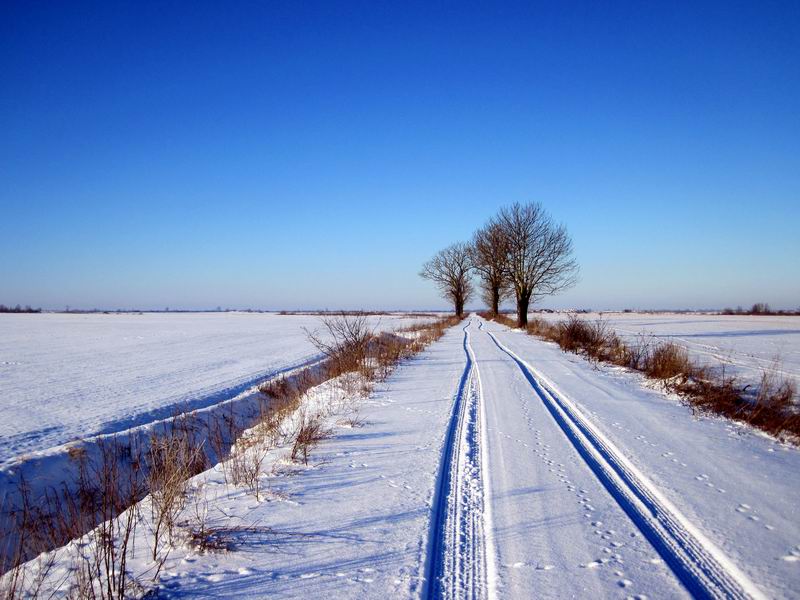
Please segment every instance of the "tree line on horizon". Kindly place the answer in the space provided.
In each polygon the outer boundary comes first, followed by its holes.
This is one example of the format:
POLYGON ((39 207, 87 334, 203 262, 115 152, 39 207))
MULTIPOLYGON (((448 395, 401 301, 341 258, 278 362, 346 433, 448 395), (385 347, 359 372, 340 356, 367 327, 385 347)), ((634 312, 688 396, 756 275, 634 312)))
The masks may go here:
POLYGON ((503 208, 477 231, 470 242, 457 242, 441 250, 423 265, 420 276, 435 283, 443 297, 453 303, 455 315, 463 317, 465 303, 475 294, 473 275, 478 275, 481 297, 495 317, 499 312, 501 303, 508 298, 516 301, 517 323, 521 328, 527 325, 527 314, 531 305, 544 297, 558 293, 576 284, 579 267, 573 255, 572 241, 564 225, 556 223, 540 203, 533 202, 525 204, 517 203, 503 208))
POLYGON ((39 313, 43 312, 41 308, 32 308, 29 304, 23 307, 19 304, 13 307, 0 304, 0 313, 39 313))

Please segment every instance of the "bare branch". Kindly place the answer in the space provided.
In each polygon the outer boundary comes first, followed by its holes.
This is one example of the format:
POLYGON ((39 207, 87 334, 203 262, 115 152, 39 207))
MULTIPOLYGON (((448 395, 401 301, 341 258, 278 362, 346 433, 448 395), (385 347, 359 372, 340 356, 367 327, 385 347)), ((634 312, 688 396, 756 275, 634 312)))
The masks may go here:
POLYGON ((501 227, 496 220, 492 220, 475 233, 471 247, 471 254, 472 266, 479 275, 482 298, 491 309, 494 315, 498 315, 500 302, 511 295, 506 272, 507 268, 508 252, 506 240, 501 227))

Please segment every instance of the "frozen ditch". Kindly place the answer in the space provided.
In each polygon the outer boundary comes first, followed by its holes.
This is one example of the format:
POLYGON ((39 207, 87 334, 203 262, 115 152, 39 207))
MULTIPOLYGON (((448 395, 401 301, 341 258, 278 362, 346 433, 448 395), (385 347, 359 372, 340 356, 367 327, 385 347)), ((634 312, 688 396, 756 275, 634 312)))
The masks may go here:
MULTIPOLYGON (((257 314, 89 315, 9 315, 14 319, 0 319, 2 353, 14 352, 24 360, 1 363, 13 376, 1 379, 0 414, 13 415, 0 423, 0 428, 26 430, 28 443, 40 445, 38 450, 13 456, 0 463, 0 509, 5 515, 23 506, 22 489, 26 494, 25 503, 36 506, 57 496, 62 503, 75 492, 86 465, 99 464, 107 453, 147 452, 150 437, 162 438, 178 428, 190 429, 191 437, 204 441, 206 454, 213 463, 229 448, 233 436, 220 433, 225 427, 239 430, 252 424, 264 407, 265 398, 257 388, 269 380, 315 369, 322 359, 307 339, 304 328, 314 329, 319 326, 319 317, 257 314), (51 367, 50 378, 64 377, 55 387, 45 385, 48 381, 31 381, 29 387, 45 396, 38 403, 31 398, 31 390, 18 390, 16 380, 24 374, 51 367), (39 421, 42 412, 65 425, 59 435, 39 421), (202 386, 219 372, 244 374, 219 384, 202 386), (263 361, 277 363, 282 348, 293 361, 264 371, 263 361), (46 447, 47 440, 59 441, 66 430, 83 433, 71 441, 46 447), (125 405, 134 391, 126 388, 141 385, 141 400, 125 405), (62 356, 66 346, 77 348, 73 356, 62 356), (257 356, 242 356, 240 345, 257 356), (217 433, 217 448, 209 443, 213 433, 217 433), (177 380, 180 393, 166 385, 177 380), (18 413, 28 411, 32 415, 23 419, 18 413)), ((414 323, 421 319, 392 315, 370 318, 370 326, 380 331, 414 323)), ((0 448, 13 448, 20 435, 3 436, 0 448)))
MULTIPOLYGON (((24 455, 29 458, 72 441, 103 434, 117 433, 173 416, 174 412, 204 408, 230 399, 277 372, 300 365, 318 354, 303 330, 320 328, 319 316, 232 312, 224 313, 70 314, 0 315, 0 469, 24 455)), ((370 324, 384 331, 420 320, 395 314, 370 317, 370 324)))

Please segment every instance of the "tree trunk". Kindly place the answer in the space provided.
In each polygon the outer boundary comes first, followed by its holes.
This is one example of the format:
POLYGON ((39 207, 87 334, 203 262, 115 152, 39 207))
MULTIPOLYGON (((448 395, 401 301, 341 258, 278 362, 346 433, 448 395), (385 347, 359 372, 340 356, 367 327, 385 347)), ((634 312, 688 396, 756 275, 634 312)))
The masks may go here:
POLYGON ((499 287, 493 287, 491 291, 492 299, 492 313, 494 317, 497 317, 499 313, 499 303, 500 291, 499 287))
POLYGON ((463 299, 459 299, 461 298, 455 300, 455 311, 456 315, 458 318, 462 318, 463 316, 464 303, 463 299))
POLYGON ((518 327, 523 328, 527 327, 528 319, 528 311, 530 298, 529 294, 525 296, 522 296, 517 299, 517 310, 518 316, 517 323, 518 327))

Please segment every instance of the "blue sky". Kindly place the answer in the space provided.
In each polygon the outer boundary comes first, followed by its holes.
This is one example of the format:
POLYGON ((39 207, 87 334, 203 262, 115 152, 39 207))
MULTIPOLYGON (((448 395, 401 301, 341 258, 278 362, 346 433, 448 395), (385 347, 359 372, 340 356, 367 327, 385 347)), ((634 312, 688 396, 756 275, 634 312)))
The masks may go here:
POLYGON ((583 274, 576 288, 542 305, 605 308, 716 307, 765 301, 779 308, 800 306, 800 2, 464 3, 159 3, 3 2, 0 11, 0 302, 62 307, 428 308, 446 306, 417 274, 421 263, 445 244, 465 239, 503 204, 538 200, 571 231, 583 274))

